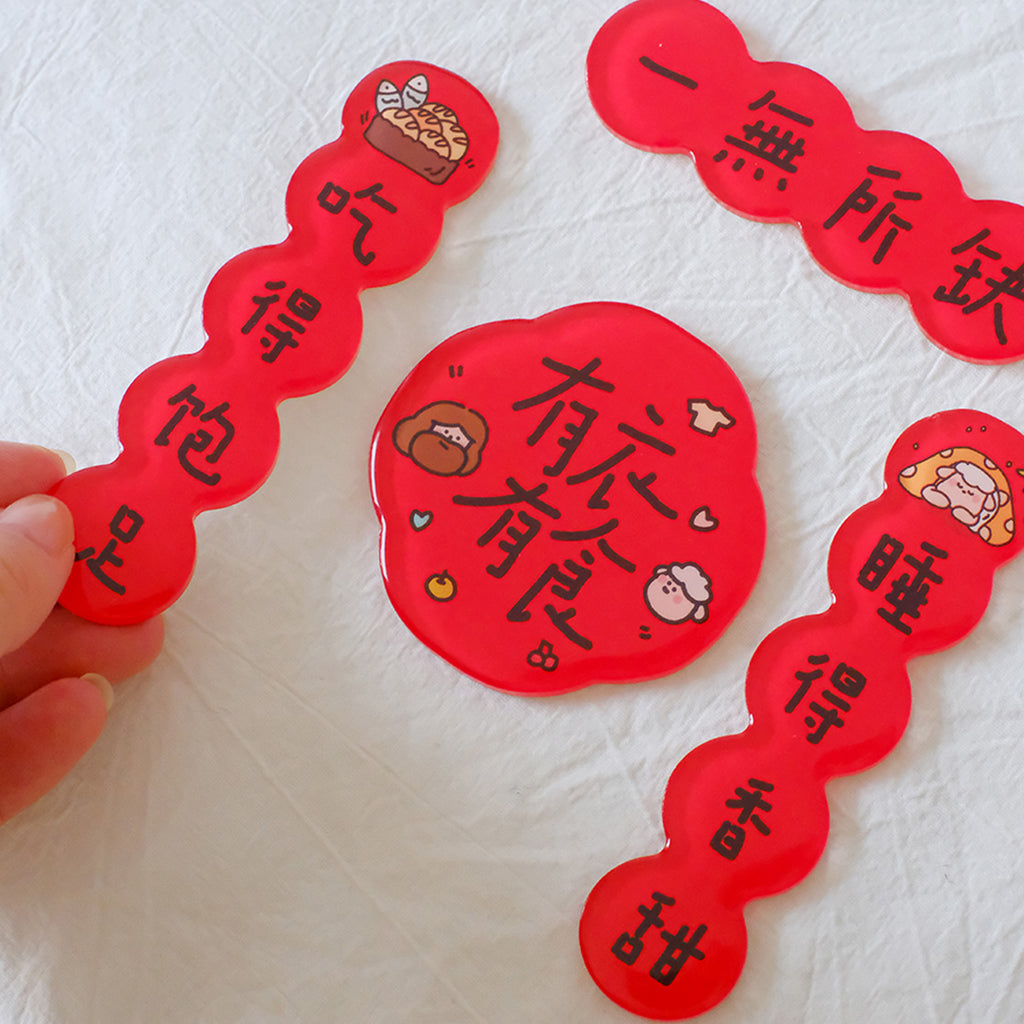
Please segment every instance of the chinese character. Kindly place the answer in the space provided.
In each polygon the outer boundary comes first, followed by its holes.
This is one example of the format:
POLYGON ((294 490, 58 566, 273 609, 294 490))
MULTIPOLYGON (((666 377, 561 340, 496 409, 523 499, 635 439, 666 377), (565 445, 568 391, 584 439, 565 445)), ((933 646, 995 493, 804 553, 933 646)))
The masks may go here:
POLYGON ((666 924, 660 915, 664 906, 674 906, 675 899, 656 891, 652 893, 653 908, 642 904, 637 909, 641 916, 641 921, 632 934, 624 932, 618 937, 612 947, 613 954, 624 963, 631 966, 635 963, 644 947, 643 936, 651 927, 660 928, 666 924))
POLYGON ((741 825, 746 824, 748 821, 764 835, 770 834, 770 829, 756 812, 762 810, 768 812, 773 806, 762 798, 763 792, 773 791, 773 784, 755 779, 750 777, 748 784, 753 790, 747 790, 741 787, 735 788, 736 799, 725 800, 726 806, 740 810, 737 822, 741 825))
POLYGON ((675 933, 662 930, 661 935, 666 942, 665 949, 648 974, 655 980, 665 986, 672 984, 686 961, 691 958, 702 961, 706 954, 697 947, 707 928, 703 923, 693 930, 693 935, 688 937, 689 927, 684 925, 675 933))
MULTIPOLYGON (((940 285, 933 295, 937 301, 960 305, 962 313, 966 315, 976 312, 991 303, 993 308, 993 326, 998 343, 1003 346, 1009 342, 1005 327, 1003 298, 1024 300, 1024 262, 1016 268, 1001 266, 1001 278, 989 277, 983 282, 989 290, 973 299, 967 290, 971 282, 983 278, 982 261, 978 256, 974 256, 968 265, 954 264, 954 270, 959 276, 950 288, 940 285)), ((965 241, 951 249, 952 255, 960 255, 973 250, 989 261, 1001 260, 1003 254, 982 243, 992 234, 987 227, 965 241)))
MULTIPOLYGON (((318 194, 318 202, 321 208, 332 214, 338 214, 344 210, 353 194, 356 199, 367 199, 390 214, 397 212, 397 207, 379 194, 384 184, 378 183, 352 193, 332 182, 327 182, 318 194)), ((377 257, 375 252, 365 250, 364 243, 373 224, 369 216, 353 206, 348 211, 360 226, 353 242, 353 254, 360 264, 367 267, 377 257)))
MULTIPOLYGON (((800 704, 810 688, 811 684, 823 675, 823 669, 815 668, 809 671, 805 670, 794 673, 801 685, 787 704, 784 709, 786 713, 792 713, 800 704)), ((813 655, 808 657, 809 664, 816 666, 827 663, 829 659, 827 655, 813 655)))
MULTIPOLYGON (((750 156, 783 172, 777 180, 776 186, 779 191, 784 191, 789 183, 786 174, 794 174, 798 170, 796 161, 805 154, 805 138, 795 134, 793 128, 776 123, 769 125, 761 118, 752 123, 742 124, 742 138, 728 133, 725 137, 726 143, 746 154, 737 157, 732 164, 732 171, 741 171, 750 156)), ((781 119, 803 127, 813 127, 813 119, 775 102, 776 91, 770 90, 749 104, 749 111, 758 111, 766 108, 781 119)), ((765 168, 758 163, 753 172, 754 180, 761 181, 765 175, 765 168)), ((730 155, 728 149, 722 149, 712 157, 717 162, 722 162, 730 155)))
MULTIPOLYGON (((539 604, 553 625, 572 643, 590 651, 595 643, 574 621, 579 611, 571 604, 594 573, 598 554, 628 574, 637 572, 637 564, 619 549, 613 536, 623 520, 611 512, 613 485, 619 476, 648 507, 666 519, 677 520, 680 513, 664 500, 657 487, 658 473, 643 465, 624 471, 618 468, 629 459, 675 457, 678 449, 661 435, 666 420, 650 402, 630 420, 601 420, 609 414, 599 400, 615 393, 615 384, 600 375, 601 358, 581 359, 574 365, 546 355, 539 360, 544 372, 535 391, 511 403, 515 413, 535 411, 525 434, 526 445, 537 453, 544 483, 524 483, 509 475, 505 480, 506 490, 496 494, 454 494, 450 500, 457 505, 496 509, 495 516, 476 539, 478 547, 494 546, 499 554, 484 570, 497 580, 508 576, 539 537, 579 547, 568 557, 555 556, 506 613, 509 622, 528 622, 532 615, 531 606, 547 592, 569 606, 550 600, 539 604), (572 507, 585 506, 583 522, 566 522, 555 491, 558 482, 584 490, 572 507), (603 430, 594 429, 600 420, 603 430)), ((702 584, 688 605, 694 622, 706 620, 711 583, 694 564, 702 584)), ((663 615, 664 621, 676 622, 684 619, 682 599, 672 615, 663 615)), ((397 428, 394 442, 402 449, 397 428)))
MULTIPOLYGON (((592 575, 590 567, 595 561, 592 552, 584 551, 581 557, 583 565, 572 559, 565 559, 561 566, 556 563, 550 564, 507 613, 508 621, 525 622, 532 618, 528 606, 550 585, 553 596, 569 601, 575 600, 582 588, 592 575)), ((592 649, 593 641, 575 630, 569 623, 578 614, 574 607, 558 610, 553 603, 544 604, 544 610, 555 627, 574 643, 586 650, 592 649)))
POLYGON ((904 549, 904 544, 887 534, 883 534, 858 574, 858 581, 863 588, 872 591, 876 590, 897 562, 904 549))
MULTIPOLYGON (((296 287, 285 303, 288 313, 281 312, 277 316, 278 323, 269 323, 263 328, 270 337, 264 336, 260 338, 261 346, 271 350, 262 354, 262 360, 273 364, 284 349, 299 347, 294 334, 305 334, 306 328, 303 322, 308 323, 315 319, 321 308, 320 300, 296 287)), ((278 293, 287 283, 283 281, 269 281, 264 284, 271 294, 251 296, 256 309, 241 329, 241 334, 248 334, 258 325, 271 306, 281 300, 278 293)))
MULTIPOLYGON (((683 926, 675 932, 663 930, 659 933, 666 945, 648 973, 651 977, 662 985, 668 986, 674 981, 682 967, 688 959, 704 960, 705 952, 699 949, 699 943, 707 930, 707 925, 701 924, 694 929, 691 936, 689 926, 683 926)), ((664 928, 665 922, 661 915, 664 907, 675 905, 675 899, 656 891, 651 896, 653 906, 641 904, 637 909, 642 919, 632 933, 622 932, 610 948, 618 959, 629 966, 634 966, 644 948, 643 936, 652 928, 664 928)))
POLYGON ((711 841, 711 848, 728 860, 735 860, 742 848, 746 837, 745 825, 749 823, 763 835, 769 835, 771 830, 758 812, 762 811, 767 812, 772 810, 772 805, 763 799, 763 792, 771 792, 774 788, 773 784, 752 778, 747 781, 751 790, 740 787, 735 788, 736 799, 725 800, 726 806, 740 811, 736 822, 724 820, 711 841))
MULTIPOLYGON (((630 440, 617 451, 589 467, 566 477, 566 483, 570 486, 577 486, 600 477, 601 481, 588 499, 587 506, 594 509, 605 509, 610 506, 606 496, 615 480, 615 475, 609 471, 618 464, 633 455, 641 444, 670 457, 676 454, 675 447, 661 440, 652 434, 626 423, 618 423, 617 430, 630 440)), ((671 520, 678 518, 678 511, 671 507, 655 494, 652 486, 657 480, 656 472, 648 472, 642 476, 632 470, 627 472, 626 478, 633 490, 657 513, 671 520)), ((664 425, 664 420, 651 404, 644 409, 648 419, 656 426, 664 425)))
POLYGON ((75 562, 84 560, 91 573, 105 586, 118 595, 123 595, 127 589, 104 570, 104 566, 110 565, 116 568, 123 566, 123 559, 115 553, 119 543, 130 543, 144 524, 144 519, 138 512, 122 504, 109 524, 111 539, 97 556, 95 547, 91 546, 75 553, 75 562))
MULTIPOLYGON (((819 696, 827 705, 815 700, 808 702, 808 709, 813 713, 805 716, 804 721, 807 727, 815 730, 806 736, 807 741, 818 745, 831 727, 842 728, 846 721, 841 718, 839 712, 849 712, 852 706, 846 698, 854 699, 861 694, 867 678, 858 670, 843 662, 839 662, 833 670, 830 679, 830 684, 842 697, 828 689, 822 689, 819 696)), ((819 666, 828 663, 828 655, 813 655, 808 657, 808 663, 815 667, 810 670, 798 671, 794 674, 801 684, 784 707, 785 713, 791 713, 797 709, 807 695, 811 687, 824 673, 819 666)))
POLYGON ((507 508, 492 525, 477 539, 477 544, 482 547, 487 545, 505 529, 507 535, 498 542, 498 547, 506 553, 506 557, 496 565, 488 565, 485 570, 494 578, 503 578, 513 566, 521 553, 540 530, 541 520, 523 511, 516 513, 519 525, 510 525, 513 519, 513 512, 507 508))
POLYGON ((738 856, 745 841, 745 829, 735 823, 725 820, 721 825, 711 840, 710 845, 713 850, 728 860, 735 860, 738 856))
POLYGON ((914 574, 903 573, 894 581, 884 599, 891 608, 877 608, 877 614, 903 633, 909 636, 912 632, 911 625, 903 621, 904 617, 919 620, 922 607, 927 604, 932 584, 942 584, 943 578, 931 568, 937 558, 946 559, 947 553, 924 541, 922 548, 927 556, 920 560, 911 555, 906 555, 903 560, 915 570, 914 574))
POLYGON ((694 90, 698 88, 698 83, 693 79, 678 72, 672 70, 656 62, 648 56, 640 56, 639 62, 651 71, 679 84, 689 89, 694 90))
POLYGON ((544 357, 541 361, 544 366, 564 376, 565 380, 559 382, 550 388, 536 395, 517 401, 512 406, 513 410, 518 411, 548 402, 574 387, 580 384, 608 393, 615 391, 613 383, 592 376, 592 372, 601 366, 601 358, 594 357, 583 368, 575 368, 567 364, 561 363, 549 357, 544 357))
MULTIPOLYGON (((505 529, 508 536, 497 544, 506 554, 505 559, 496 565, 487 566, 489 574, 498 578, 505 576, 527 545, 539 532, 541 520, 525 511, 518 512, 518 525, 513 523, 513 511, 507 507, 497 519, 477 540, 477 544, 483 548, 493 540, 505 529)), ((549 489, 548 483, 541 483, 532 488, 526 488, 513 477, 508 477, 505 482, 509 489, 509 493, 493 496, 454 495, 452 501, 456 504, 479 507, 490 507, 523 503, 527 504, 542 515, 555 520, 561 517, 560 510, 541 498, 549 489)))
POLYGON ((218 461, 234 437, 235 429, 225 415, 229 408, 229 402, 223 402, 205 412, 205 403, 195 395, 195 385, 189 385, 168 400, 168 404, 180 406, 154 440, 157 446, 169 446, 171 435, 184 418, 190 414, 201 423, 219 428, 220 437, 216 444, 210 430, 199 428, 188 434, 180 444, 177 453, 179 464, 194 478, 210 486, 216 485, 221 479, 221 473, 208 473, 190 462, 192 455, 205 452, 213 445, 212 450, 205 456, 205 462, 212 465, 218 461))
MULTIPOLYGON (((562 473, 586 436, 590 428, 598 416, 598 411, 574 400, 570 404, 570 409, 580 417, 575 421, 567 421, 562 424, 563 434, 556 439, 555 444, 562 449, 562 453, 553 464, 543 467, 543 473, 547 476, 557 476, 562 473)), ((532 447, 539 442, 565 409, 565 402, 559 399, 551 407, 536 429, 527 437, 527 444, 532 447)))
MULTIPOLYGON (((882 262, 901 230, 909 230, 913 227, 912 223, 894 212, 897 208, 896 200, 902 202, 917 201, 922 198, 922 193, 896 189, 892 193, 892 199, 886 201, 874 215, 858 236, 859 242, 867 242, 886 221, 892 225, 885 234, 872 257, 872 262, 877 265, 882 262)), ((875 177, 898 181, 902 173, 895 170, 868 165, 867 171, 868 175, 826 220, 823 225, 826 230, 831 229, 849 212, 865 215, 872 211, 880 197, 871 191, 875 177)))
MULTIPOLYGON (((606 509, 611 505, 606 497, 615 480, 614 467, 634 454, 639 444, 669 456, 676 454, 675 447, 646 430, 621 421, 616 428, 628 440, 616 451, 586 468, 565 477, 566 485, 577 486, 595 480, 600 480, 586 503, 589 509, 606 509)), ((566 378, 550 388, 513 404, 513 410, 520 411, 549 402, 554 402, 526 439, 529 447, 535 447, 559 420, 567 406, 559 396, 580 384, 608 393, 614 391, 614 385, 592 375, 602 362, 596 357, 581 368, 576 368, 545 357, 541 363, 566 378)), ((577 452, 599 415, 598 410, 573 399, 568 406, 572 416, 561 423, 554 443, 561 451, 555 461, 543 467, 544 474, 553 477, 562 475, 577 452)), ((654 471, 642 475, 630 470, 625 477, 633 490, 658 513, 670 519, 678 518, 678 513, 657 495, 652 487, 658 476, 654 471)), ((657 427, 663 426, 665 421, 653 405, 647 404, 645 414, 650 423, 657 427)))

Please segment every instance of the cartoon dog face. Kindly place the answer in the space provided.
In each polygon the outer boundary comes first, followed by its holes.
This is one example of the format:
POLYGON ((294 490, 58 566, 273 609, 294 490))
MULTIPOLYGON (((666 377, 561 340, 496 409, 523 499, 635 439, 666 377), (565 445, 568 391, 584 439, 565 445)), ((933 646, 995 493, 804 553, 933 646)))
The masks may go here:
POLYGON ((440 401, 426 406, 414 415, 400 420, 393 431, 393 441, 398 451, 412 459, 420 467, 433 474, 441 476, 468 476, 478 467, 488 434, 487 422, 476 412, 459 403, 440 401))

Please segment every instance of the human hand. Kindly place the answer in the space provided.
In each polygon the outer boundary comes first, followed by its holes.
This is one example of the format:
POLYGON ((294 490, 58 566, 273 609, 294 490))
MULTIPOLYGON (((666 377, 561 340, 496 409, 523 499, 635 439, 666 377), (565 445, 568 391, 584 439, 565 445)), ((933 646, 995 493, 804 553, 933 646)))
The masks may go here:
POLYGON ((89 749, 104 726, 113 694, 109 680, 117 681, 142 669, 156 657, 164 639, 161 619, 124 627, 99 625, 80 619, 55 604, 74 564, 73 522, 65 505, 44 494, 67 473, 59 454, 36 446, 0 442, 0 825, 49 791, 89 749))

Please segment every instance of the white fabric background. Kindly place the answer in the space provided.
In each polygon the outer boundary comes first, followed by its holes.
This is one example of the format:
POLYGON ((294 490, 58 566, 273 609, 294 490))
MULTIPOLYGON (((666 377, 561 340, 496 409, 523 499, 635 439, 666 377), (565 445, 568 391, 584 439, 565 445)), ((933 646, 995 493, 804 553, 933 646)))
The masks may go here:
MULTIPOLYGON (((599 123, 585 94, 584 55, 619 0, 245 0, 0 0, 0 273, 2 304, 0 435, 65 448, 85 467, 116 456, 116 407, 128 383, 151 362, 201 346, 200 301, 212 273, 237 252, 284 238, 283 189, 301 158, 339 133, 341 103, 366 72, 394 58, 420 58, 463 74, 492 100, 504 132, 496 167, 482 191, 449 213, 438 254, 415 278, 364 295, 364 346, 351 372, 329 391, 282 405, 283 446, 271 480, 246 503, 198 518, 199 558, 191 589, 167 615, 167 648, 151 670, 122 686, 108 728, 88 757, 55 792, 0 831, 0 1021, 93 1024, 297 1021, 405 1024, 621 1024, 632 1019, 592 986, 576 949, 577 916, 592 884, 617 862, 661 848, 660 801, 670 770, 693 745, 744 726, 743 679, 752 650, 779 623, 828 606, 824 559, 837 524, 880 491, 883 457, 904 426, 942 408, 975 405, 1024 429, 1024 363, 991 369, 955 361, 924 339, 902 298, 858 293, 834 282, 812 263, 794 227, 748 222, 716 205, 685 156, 649 156, 618 142, 599 123), (671 318, 722 353, 745 383, 757 417, 769 533, 763 574, 745 610, 706 656, 665 680, 540 700, 504 696, 460 675, 413 639, 390 608, 377 569, 377 529, 365 471, 372 428, 391 392, 422 355, 458 329, 599 298, 637 303, 671 318)), ((750 905, 748 967, 730 998, 703 1019, 724 1022, 1012 1022, 1024 1019, 1024 760, 1023 563, 999 572, 989 613, 968 640, 910 664, 916 703, 906 738, 877 769, 831 783, 832 833, 823 861, 794 890, 750 905)), ((1024 13, 1018 0, 722 0, 756 58, 802 62, 845 92, 862 127, 899 129, 929 140, 953 162, 971 196, 1024 202, 1024 13)))

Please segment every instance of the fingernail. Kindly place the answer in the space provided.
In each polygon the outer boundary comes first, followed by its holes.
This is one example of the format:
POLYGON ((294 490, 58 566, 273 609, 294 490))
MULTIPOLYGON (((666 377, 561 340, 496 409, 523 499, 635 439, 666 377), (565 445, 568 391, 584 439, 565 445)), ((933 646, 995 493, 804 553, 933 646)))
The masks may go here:
POLYGON ((76 462, 72 455, 60 449, 52 448, 41 445, 31 445, 37 450, 50 456, 53 456, 60 460, 63 465, 66 475, 74 472, 77 468, 76 462))
POLYGON ((97 688, 102 696, 108 711, 111 709, 114 701, 114 691, 109 681, 104 677, 96 673, 84 673, 81 678, 97 688))
POLYGON ((62 555, 73 543, 73 527, 70 515, 65 506, 56 499, 45 495, 31 495, 15 502, 0 512, 0 525, 17 531, 51 555, 62 555))
POLYGON ((73 473, 77 468, 76 461, 72 455, 60 449, 49 449, 60 458, 64 465, 67 474, 73 473))

